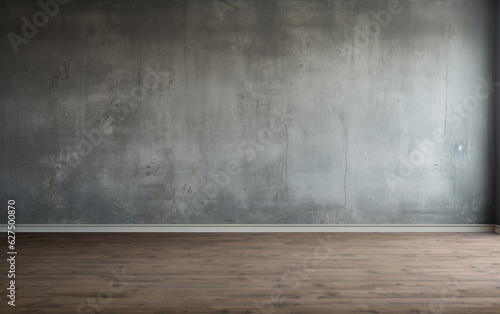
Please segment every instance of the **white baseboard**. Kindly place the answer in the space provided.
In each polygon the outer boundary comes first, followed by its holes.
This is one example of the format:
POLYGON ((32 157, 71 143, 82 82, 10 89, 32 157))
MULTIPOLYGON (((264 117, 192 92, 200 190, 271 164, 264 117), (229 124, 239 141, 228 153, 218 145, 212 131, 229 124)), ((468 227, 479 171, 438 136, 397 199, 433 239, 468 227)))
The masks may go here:
MULTIPOLYGON (((395 232, 400 233, 405 232, 409 233, 416 232, 495 232, 500 233, 500 226, 485 224, 423 224, 419 225, 413 224, 352 224, 350 225, 288 224, 188 224, 20 224, 16 226, 16 232, 35 233, 35 232, 46 233, 62 232, 67 233, 80 233, 91 232, 95 233, 104 232, 117 232, 140 233, 156 232, 181 233, 223 233, 232 232, 234 233, 245 232, 249 233, 254 232, 300 232, 304 233, 319 232, 395 232)), ((0 227, 0 232, 5 233, 7 230, 6 224, 0 227)))

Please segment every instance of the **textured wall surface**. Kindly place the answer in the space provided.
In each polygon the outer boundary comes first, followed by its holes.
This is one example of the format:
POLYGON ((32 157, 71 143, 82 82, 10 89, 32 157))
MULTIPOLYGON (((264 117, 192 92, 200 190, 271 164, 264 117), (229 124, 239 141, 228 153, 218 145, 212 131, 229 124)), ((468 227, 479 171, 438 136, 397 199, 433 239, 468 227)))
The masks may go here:
MULTIPOLYGON (((493 199, 494 201, 495 221, 497 225, 500 225, 500 188, 498 184, 500 181, 500 167, 496 161, 493 165, 493 172, 495 173, 494 182, 494 194, 493 199)), ((494 67, 496 71, 496 76, 495 81, 500 81, 500 40, 494 41, 495 49, 495 58, 494 67)), ((500 153, 500 126, 498 123, 494 123, 495 132, 494 141, 494 159, 498 160, 500 153)), ((493 114, 495 121, 500 121, 500 92, 497 87, 495 91, 494 98, 493 114)), ((494 6, 494 12, 496 12, 496 18, 495 20, 496 28, 495 39, 500 35, 500 14, 500 6, 497 0, 494 6)))
POLYGON ((245 1, 159 0, 29 1, 3 1, 0 8, 0 74, 0 189, 2 198, 14 198, 17 203, 17 223, 436 223, 490 223, 494 220, 491 205, 492 92, 494 20, 490 1, 350 1, 245 1))

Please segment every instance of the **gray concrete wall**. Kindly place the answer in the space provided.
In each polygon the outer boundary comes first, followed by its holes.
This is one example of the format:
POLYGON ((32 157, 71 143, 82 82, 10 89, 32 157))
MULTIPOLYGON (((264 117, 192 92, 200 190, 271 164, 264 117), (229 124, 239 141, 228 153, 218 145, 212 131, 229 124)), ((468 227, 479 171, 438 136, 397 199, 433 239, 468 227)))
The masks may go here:
POLYGON ((490 1, 226 1, 129 1, 62 1, 46 8, 47 14, 36 1, 3 1, 1 6, 0 113, 1 197, 17 200, 17 223, 362 223, 492 223, 491 158, 493 89, 487 82, 492 74, 494 20, 490 1))
MULTIPOLYGON (((495 193, 494 194, 494 209, 495 221, 497 225, 500 225, 500 187, 498 184, 500 181, 500 168, 497 162, 493 164, 494 181, 493 184, 495 193)), ((495 47, 494 52, 496 57, 494 64, 495 72, 496 76, 495 81, 500 81, 500 40, 494 40, 495 47)), ((494 140, 494 148, 493 159, 497 161, 500 154, 500 125, 497 123, 494 124, 495 129, 494 140)), ((500 112, 499 108, 500 104, 500 92, 497 87, 495 90, 494 97, 493 116, 496 121, 500 121, 500 112)), ((497 0, 494 6, 494 12, 496 12, 496 17, 495 21, 496 29, 495 38, 497 38, 500 33, 500 6, 497 0)))

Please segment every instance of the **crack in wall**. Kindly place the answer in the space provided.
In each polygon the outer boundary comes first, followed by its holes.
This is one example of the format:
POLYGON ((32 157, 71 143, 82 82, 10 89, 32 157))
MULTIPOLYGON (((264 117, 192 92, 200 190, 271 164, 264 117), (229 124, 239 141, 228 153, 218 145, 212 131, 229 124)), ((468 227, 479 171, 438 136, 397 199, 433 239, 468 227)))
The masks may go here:
POLYGON ((341 115, 342 121, 344 125, 344 137, 345 141, 344 158, 345 165, 344 178, 344 205, 345 209, 347 210, 347 196, 346 189, 347 191, 346 179, 348 168, 348 162, 347 158, 348 152, 348 133, 346 121, 344 113, 342 111, 341 115))
MULTIPOLYGON (((449 47, 450 35, 449 36, 450 30, 448 25, 447 30, 447 32, 446 37, 448 41, 446 47, 446 54, 445 81, 445 98, 444 125, 444 130, 446 133, 447 121, 447 117, 448 97, 448 73, 449 59, 448 55, 449 51, 449 47)), ((447 21, 448 19, 448 14, 447 16, 447 21)))
MULTIPOLYGON (((142 42, 141 32, 139 29, 139 61, 138 80, 138 86, 142 86, 142 73, 143 61, 142 42)), ((141 91, 141 95, 139 98, 138 114, 139 116, 139 130, 141 129, 142 107, 142 98, 143 96, 141 91)))
POLYGON ((287 195, 288 188, 287 184, 288 180, 288 150, 289 146, 288 139, 288 128, 285 128, 286 135, 285 142, 285 174, 284 182, 285 184, 285 191, 283 195, 282 200, 284 200, 287 195))
POLYGON ((187 40, 187 1, 185 4, 184 20, 185 18, 184 39, 183 59, 184 71, 184 92, 185 100, 186 120, 187 140, 189 144, 189 113, 188 109, 187 92, 187 85, 188 87, 187 78, 186 56, 187 54, 187 44, 186 46, 187 40))

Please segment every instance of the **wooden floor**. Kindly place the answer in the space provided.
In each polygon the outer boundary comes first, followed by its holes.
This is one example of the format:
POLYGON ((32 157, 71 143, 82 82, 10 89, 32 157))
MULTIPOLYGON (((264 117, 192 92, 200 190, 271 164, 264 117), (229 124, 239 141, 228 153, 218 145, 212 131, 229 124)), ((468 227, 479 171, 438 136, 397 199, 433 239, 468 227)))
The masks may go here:
MULTIPOLYGON (((1 282, 2 295, 0 313, 266 313, 500 313, 500 235, 487 233, 417 234, 322 233, 234 234, 150 234, 17 234, 16 293, 17 297, 15 310, 6 303, 7 263, 2 261, 0 272, 3 276, 1 282)), ((1 245, 7 251, 4 238, 1 245)))

